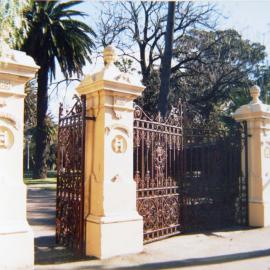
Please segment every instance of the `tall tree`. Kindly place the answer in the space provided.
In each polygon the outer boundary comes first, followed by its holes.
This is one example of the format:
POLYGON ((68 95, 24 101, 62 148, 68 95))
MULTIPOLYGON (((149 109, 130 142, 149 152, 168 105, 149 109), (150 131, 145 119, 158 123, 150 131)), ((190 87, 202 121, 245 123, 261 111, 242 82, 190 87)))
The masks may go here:
POLYGON ((38 88, 37 91, 37 118, 36 141, 35 166, 33 178, 45 178, 47 174, 46 164, 48 147, 47 139, 46 118, 48 106, 48 82, 55 78, 56 63, 57 61, 66 79, 75 74, 79 77, 82 73, 82 68, 87 61, 92 62, 90 57, 94 44, 91 38, 96 35, 89 26, 75 18, 87 15, 77 10, 70 9, 82 2, 78 1, 62 2, 58 1, 31 1, 29 8, 25 11, 24 15, 26 19, 28 27, 27 35, 20 48, 25 51, 28 55, 32 56, 36 62, 40 67, 37 77, 38 88))
POLYGON ((165 48, 161 63, 161 71, 160 78, 161 80, 159 98, 159 110, 162 116, 164 117, 166 113, 167 109, 168 99, 167 99, 169 91, 169 86, 171 71, 171 63, 173 52, 173 36, 174 32, 175 14, 175 2, 170 1, 168 4, 168 11, 167 22, 165 40, 165 48))
MULTIPOLYGON (((134 62, 134 66, 138 66, 142 76, 142 80, 146 88, 143 93, 143 97, 138 100, 145 110, 151 113, 157 111, 157 103, 147 104, 143 101, 149 97, 154 102, 153 96, 158 97, 160 76, 159 71, 160 62, 164 51, 164 37, 166 33, 166 26, 168 11, 166 3, 161 1, 125 1, 127 2, 105 3, 102 12, 102 20, 99 20, 97 27, 98 38, 97 42, 101 47, 113 43, 122 51, 124 56, 128 57, 134 62), (153 81, 157 82, 158 84, 153 85, 153 81)), ((189 1, 177 1, 175 4, 175 14, 173 43, 180 42, 184 36, 195 28, 213 29, 215 27, 217 18, 214 5, 206 3, 197 3, 189 1)), ((184 62, 178 62, 172 61, 171 73, 175 73, 180 67, 189 61, 193 61, 196 56, 200 56, 195 54, 191 57, 187 57, 184 62)))
POLYGON ((266 55, 264 46, 258 43, 253 43, 248 40, 244 40, 238 32, 234 30, 214 31, 210 31, 194 30, 183 38, 180 44, 175 44, 175 48, 174 52, 176 61, 180 63, 184 61, 187 57, 191 58, 199 52, 199 57, 181 66, 179 70, 173 74, 172 83, 172 90, 169 98, 171 104, 180 97, 187 105, 189 111, 193 119, 199 119, 199 123, 203 119, 207 122, 212 113, 218 111, 222 114, 232 107, 234 103, 241 105, 239 97, 247 93, 250 86, 256 79, 256 74, 257 66, 261 65, 266 55), (184 50, 188 55, 183 55, 184 50), (185 50, 185 47, 190 49, 185 50))
MULTIPOLYGON (((98 31, 98 38, 97 42, 102 47, 109 44, 114 43, 125 55, 129 57, 135 62, 139 64, 144 82, 148 79, 153 69, 159 65, 164 49, 164 37, 166 33, 166 26, 168 11, 166 3, 161 1, 125 1, 127 2, 105 3, 101 12, 102 18, 98 23, 97 27, 98 31)), ((174 36, 173 42, 180 41, 185 34, 196 27, 211 28, 215 27, 216 22, 215 7, 211 4, 198 3, 183 1, 177 1, 175 5, 174 36)), ((178 65, 171 67, 178 70, 178 65)))

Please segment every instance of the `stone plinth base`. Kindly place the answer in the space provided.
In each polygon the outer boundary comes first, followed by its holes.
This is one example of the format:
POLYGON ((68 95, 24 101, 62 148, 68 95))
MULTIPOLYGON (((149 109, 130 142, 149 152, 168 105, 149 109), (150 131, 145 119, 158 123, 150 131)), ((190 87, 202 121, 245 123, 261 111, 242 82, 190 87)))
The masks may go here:
POLYGON ((265 227, 270 226, 270 205, 269 203, 257 202, 249 202, 249 224, 250 226, 259 227, 265 227))
POLYGON ((7 228, 5 232, 0 232, 0 252, 1 256, 0 263, 0 270, 34 270, 34 239, 33 232, 29 226, 24 230, 19 230, 12 232, 8 232, 7 228))
POLYGON ((23 117, 24 111, 25 83, 35 77, 35 73, 39 68, 35 63, 33 59, 22 52, 6 48, 0 58, 0 134, 0 270, 29 270, 34 268, 34 240, 33 233, 27 221, 26 212, 26 204, 27 200, 26 193, 26 187, 23 183, 23 138, 24 124, 23 117))
POLYGON ((125 217, 121 216, 107 217, 103 217, 89 216, 87 219, 87 227, 86 244, 87 242, 86 251, 86 255, 93 256, 102 259, 111 257, 119 255, 137 253, 142 252, 143 248, 143 222, 142 217, 136 213, 125 217))
POLYGON ((26 186, 21 183, 13 183, 10 181, 3 182, 2 180, 0 192, 0 270, 32 270, 34 266, 34 236, 32 230, 27 221, 26 216, 26 186))

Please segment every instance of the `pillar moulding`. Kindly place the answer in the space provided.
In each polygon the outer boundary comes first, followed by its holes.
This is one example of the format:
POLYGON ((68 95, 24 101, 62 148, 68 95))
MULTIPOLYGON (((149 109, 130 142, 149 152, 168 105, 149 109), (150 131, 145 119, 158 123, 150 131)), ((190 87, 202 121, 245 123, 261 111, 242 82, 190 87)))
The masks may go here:
POLYGON ((24 87, 26 82, 34 77, 36 72, 39 68, 32 59, 23 52, 12 50, 8 48, 0 57, 0 186, 0 252, 1 256, 0 265, 0 269, 14 270, 19 269, 33 269, 34 265, 34 239, 32 230, 27 222, 26 213, 26 187, 23 182, 23 129, 24 123, 23 119, 24 111, 24 96, 25 98, 24 87))
POLYGON ((144 87, 134 76, 126 74, 120 72, 114 64, 116 60, 116 54, 115 50, 111 45, 104 49, 104 68, 100 71, 91 75, 87 75, 77 88, 79 95, 86 95, 86 112, 88 116, 94 116, 96 121, 87 121, 86 130, 85 171, 85 208, 86 230, 86 254, 100 258, 106 258, 118 255, 141 252, 143 248, 143 223, 142 218, 138 213, 136 207, 136 184, 133 177, 133 100, 142 94, 144 87))
POLYGON ((262 103, 263 102, 259 99, 260 93, 260 88, 255 85, 250 90, 250 95, 252 96, 252 100, 249 104, 241 106, 240 108, 236 110, 234 117, 236 121, 247 121, 248 143, 248 200, 249 222, 249 226, 260 227, 270 226, 270 106, 262 103))

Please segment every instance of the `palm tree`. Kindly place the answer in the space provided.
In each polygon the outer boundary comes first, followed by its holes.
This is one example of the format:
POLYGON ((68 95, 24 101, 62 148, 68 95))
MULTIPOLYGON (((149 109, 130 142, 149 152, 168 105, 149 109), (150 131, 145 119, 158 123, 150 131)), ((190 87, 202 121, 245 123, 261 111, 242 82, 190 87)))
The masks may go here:
POLYGON ((91 38, 95 36, 94 31, 87 25, 76 18, 79 16, 85 16, 85 13, 70 8, 82 2, 78 1, 71 1, 67 2, 53 1, 35 1, 31 0, 30 7, 24 13, 27 24, 27 35, 20 48, 33 58, 40 67, 37 76, 38 89, 37 90, 37 122, 36 137, 35 168, 33 178, 46 178, 47 174, 46 163, 48 149, 46 129, 46 117, 48 106, 48 82, 55 78, 56 62, 58 62, 61 70, 66 79, 75 74, 79 77, 82 73, 82 68, 87 61, 91 62, 90 57, 94 44, 91 38))

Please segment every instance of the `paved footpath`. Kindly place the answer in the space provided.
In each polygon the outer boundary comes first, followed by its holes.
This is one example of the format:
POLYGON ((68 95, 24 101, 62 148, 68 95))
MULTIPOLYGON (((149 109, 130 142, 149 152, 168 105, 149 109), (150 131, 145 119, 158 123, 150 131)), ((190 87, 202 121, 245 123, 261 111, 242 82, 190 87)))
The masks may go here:
POLYGON ((64 248, 54 245, 55 195, 55 190, 29 187, 28 192, 28 219, 34 231, 35 237, 35 269, 54 270, 52 269, 63 270, 102 270, 108 269, 131 270, 140 269, 145 270, 164 269, 211 270, 270 270, 270 228, 217 232, 177 236, 161 241, 145 245, 142 253, 134 255, 120 256, 111 259, 99 260, 92 258, 74 258, 70 252, 64 248))

